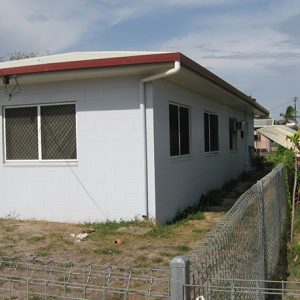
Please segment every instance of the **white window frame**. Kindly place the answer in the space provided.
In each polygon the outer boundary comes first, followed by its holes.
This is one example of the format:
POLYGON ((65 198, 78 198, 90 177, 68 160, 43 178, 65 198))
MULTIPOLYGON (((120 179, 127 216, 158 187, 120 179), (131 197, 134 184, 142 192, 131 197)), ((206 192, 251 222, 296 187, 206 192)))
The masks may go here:
POLYGON ((217 117, 218 119, 218 150, 210 150, 210 130, 211 132, 210 125, 210 121, 209 119, 208 126, 209 126, 208 129, 209 147, 209 149, 207 152, 205 149, 205 124, 204 127, 204 152, 208 154, 220 153, 220 119, 219 114, 215 113, 216 112, 204 111, 203 114, 203 122, 204 124, 205 114, 218 116, 217 117))
POLYGON ((64 162, 69 163, 78 162, 78 157, 77 128, 77 106, 76 102, 73 101, 69 102, 47 103, 29 104, 23 105, 3 106, 3 143, 4 151, 3 149, 4 157, 4 163, 20 163, 24 164, 47 163, 59 163, 64 162), (41 114, 40 114, 42 106, 58 106, 60 105, 75 105, 75 119, 76 141, 75 139, 76 147, 76 159, 42 159, 42 154, 41 131, 41 114), (7 159, 6 152, 6 116, 5 118, 6 109, 15 108, 24 108, 27 107, 37 107, 37 117, 38 139, 38 159, 26 160, 13 160, 7 159))

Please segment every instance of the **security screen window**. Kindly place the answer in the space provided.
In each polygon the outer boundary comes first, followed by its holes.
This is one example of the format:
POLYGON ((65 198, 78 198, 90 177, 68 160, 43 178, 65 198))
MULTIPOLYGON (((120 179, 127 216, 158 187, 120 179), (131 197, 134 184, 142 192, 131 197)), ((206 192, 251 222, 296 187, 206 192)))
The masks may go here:
POLYGON ((27 107, 21 107, 5 108, 5 130, 6 160, 74 160, 77 158, 76 143, 76 117, 75 104, 60 104, 56 105, 39 105, 27 107))
POLYGON ((169 104, 169 120, 170 142, 170 156, 180 156, 190 154, 189 135, 190 135, 189 130, 189 108, 187 107, 175 104, 169 104))
POLYGON ((218 115, 211 113, 204 112, 204 132, 205 148, 205 152, 214 152, 219 151, 219 134, 218 115))
POLYGON ((230 150, 233 151, 237 150, 237 132, 235 127, 236 119, 234 118, 229 118, 229 140, 230 150))
POLYGON ((38 134, 37 111, 37 107, 24 107, 20 108, 5 108, 5 125, 6 147, 6 160, 38 160, 38 134))

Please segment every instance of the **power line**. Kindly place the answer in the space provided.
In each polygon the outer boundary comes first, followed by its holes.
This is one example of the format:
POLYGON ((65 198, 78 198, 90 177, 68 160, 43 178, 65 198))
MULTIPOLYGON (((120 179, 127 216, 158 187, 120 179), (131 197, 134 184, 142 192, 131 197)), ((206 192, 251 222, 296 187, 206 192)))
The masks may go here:
POLYGON ((292 103, 292 100, 290 100, 286 102, 274 107, 273 107, 268 110, 271 110, 279 108, 287 104, 292 103))

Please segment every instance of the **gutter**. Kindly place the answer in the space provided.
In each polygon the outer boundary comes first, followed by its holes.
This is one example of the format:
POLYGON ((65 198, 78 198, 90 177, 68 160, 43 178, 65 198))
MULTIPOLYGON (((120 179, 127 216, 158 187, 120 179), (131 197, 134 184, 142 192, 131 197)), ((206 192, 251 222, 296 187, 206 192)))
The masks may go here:
POLYGON ((163 72, 140 79, 140 108, 142 124, 142 137, 143 143, 142 141, 143 161, 143 176, 144 192, 143 190, 144 196, 144 211, 143 218, 148 219, 149 217, 149 209, 148 188, 149 190, 148 183, 148 168, 147 145, 147 126, 146 107, 145 84, 148 82, 167 77, 176 73, 180 71, 181 66, 179 61, 175 61, 173 68, 163 72))

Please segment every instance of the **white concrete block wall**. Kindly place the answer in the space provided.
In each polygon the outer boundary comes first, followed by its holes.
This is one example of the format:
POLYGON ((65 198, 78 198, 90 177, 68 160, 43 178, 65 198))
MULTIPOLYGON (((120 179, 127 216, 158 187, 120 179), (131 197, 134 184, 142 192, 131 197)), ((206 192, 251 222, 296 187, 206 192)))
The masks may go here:
MULTIPOLYGON (((6 164, 2 159, 0 167, 0 179, 1 203, 0 216, 2 217, 14 212, 21 218, 27 218, 44 219, 56 221, 104 221, 108 219, 131 219, 141 216, 144 212, 143 189, 142 175, 143 169, 141 143, 141 115, 139 107, 139 78, 133 77, 122 77, 118 78, 108 78, 77 81, 68 81, 29 85, 23 85, 21 93, 15 96, 9 101, 3 90, 0 91, 0 102, 1 106, 75 101, 77 112, 77 142, 78 164, 60 165, 53 162, 46 165, 33 163, 28 165, 20 163, 13 166, 6 164)), ((150 165, 149 176, 150 185, 153 189, 154 175, 154 167, 150 165)), ((149 158, 153 161, 153 139, 148 141, 149 153, 149 158)), ((0 145, 0 156, 3 157, 3 139, 1 138, 0 145)), ((152 115, 151 101, 146 114, 152 115)), ((150 190, 150 200, 153 204, 154 191, 150 190)), ((153 130, 153 123, 151 120, 148 124, 149 130, 153 130)), ((3 132, 1 121, 1 136, 3 132)), ((152 214, 154 209, 152 204, 152 214)))
MULTIPOLYGON (((248 146, 245 145, 246 141, 246 137, 242 140, 238 132, 238 151, 229 151, 229 117, 236 118, 239 120, 245 120, 249 122, 253 122, 253 117, 242 111, 237 110, 221 104, 209 98, 165 80, 153 81, 154 115, 155 180, 156 194, 156 217, 159 222, 164 222, 174 217, 176 211, 198 202, 202 194, 206 193, 213 188, 220 188, 223 184, 231 179, 235 178, 244 171, 246 151, 248 151, 248 146), (190 155, 185 157, 170 157, 169 132, 169 102, 174 102, 180 104, 186 105, 190 107, 190 155), (219 115, 219 137, 220 149, 219 153, 206 153, 204 150, 204 111, 214 112, 219 115)), ((253 145, 253 138, 248 136, 248 143, 253 145)), ((249 127, 250 133, 253 125, 249 123, 249 127)))

